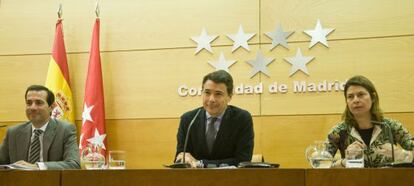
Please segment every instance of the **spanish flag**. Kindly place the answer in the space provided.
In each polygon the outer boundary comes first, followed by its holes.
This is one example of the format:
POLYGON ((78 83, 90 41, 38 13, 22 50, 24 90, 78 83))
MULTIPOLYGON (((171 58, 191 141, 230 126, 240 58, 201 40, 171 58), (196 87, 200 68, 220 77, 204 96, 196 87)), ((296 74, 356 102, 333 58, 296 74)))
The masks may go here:
POLYGON ((67 62, 66 51, 63 37, 62 24, 62 19, 59 18, 56 24, 56 28, 53 48, 52 51, 52 56, 49 64, 47 76, 46 81, 46 85, 50 90, 54 92, 55 96, 55 101, 56 105, 52 113, 52 118, 64 120, 74 124, 74 108, 73 104, 72 93, 70 85, 69 70, 67 62))

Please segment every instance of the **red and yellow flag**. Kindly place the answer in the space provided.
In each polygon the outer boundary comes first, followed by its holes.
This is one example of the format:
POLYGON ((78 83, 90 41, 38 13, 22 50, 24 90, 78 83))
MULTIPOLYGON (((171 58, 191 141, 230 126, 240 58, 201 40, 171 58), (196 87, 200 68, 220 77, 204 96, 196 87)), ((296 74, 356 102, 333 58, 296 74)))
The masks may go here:
POLYGON ((74 108, 72 95, 72 91, 70 85, 69 70, 68 66, 67 61, 66 51, 63 37, 62 24, 62 19, 59 18, 56 24, 56 28, 53 48, 52 51, 52 56, 49 64, 47 76, 45 86, 55 93, 55 100, 56 106, 52 112, 52 117, 55 118, 67 121, 74 124, 74 108))

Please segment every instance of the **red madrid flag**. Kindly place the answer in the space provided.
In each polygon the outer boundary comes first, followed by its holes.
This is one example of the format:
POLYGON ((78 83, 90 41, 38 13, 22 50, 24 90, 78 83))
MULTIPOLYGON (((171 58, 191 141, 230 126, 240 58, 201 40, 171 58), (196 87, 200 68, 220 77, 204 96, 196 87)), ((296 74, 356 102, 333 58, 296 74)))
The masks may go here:
POLYGON ((106 143, 105 120, 104 97, 102 76, 100 54, 99 43, 99 39, 100 21, 98 17, 96 19, 93 31, 89 62, 88 71, 85 88, 85 94, 83 107, 82 120, 82 126, 79 146, 80 152, 89 144, 100 147, 102 156, 106 157, 106 143))

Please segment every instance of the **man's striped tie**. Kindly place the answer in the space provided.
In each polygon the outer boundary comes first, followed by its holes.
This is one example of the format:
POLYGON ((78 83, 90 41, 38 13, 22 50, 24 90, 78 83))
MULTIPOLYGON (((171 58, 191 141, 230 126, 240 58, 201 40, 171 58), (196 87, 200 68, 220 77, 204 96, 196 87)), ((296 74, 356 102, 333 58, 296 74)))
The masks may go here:
POLYGON ((209 153, 211 154, 213 149, 214 144, 217 132, 214 126, 214 125, 218 118, 216 117, 212 117, 208 125, 208 127, 206 135, 206 140, 209 153))
POLYGON ((39 161, 40 159, 40 149, 41 151, 40 141, 39 137, 43 131, 39 129, 35 129, 34 132, 34 137, 30 145, 30 149, 29 160, 30 163, 35 163, 39 161))

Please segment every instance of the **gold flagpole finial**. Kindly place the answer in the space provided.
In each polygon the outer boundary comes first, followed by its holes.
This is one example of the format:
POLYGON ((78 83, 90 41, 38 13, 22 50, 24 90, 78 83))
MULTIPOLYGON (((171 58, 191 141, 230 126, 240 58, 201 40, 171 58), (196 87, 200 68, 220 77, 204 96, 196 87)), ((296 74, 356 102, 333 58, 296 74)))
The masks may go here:
POLYGON ((99 18, 100 11, 99 4, 99 0, 97 0, 96 3, 95 13, 97 18, 99 18))
POLYGON ((57 12, 59 20, 62 16, 62 5, 63 4, 59 3, 58 11, 57 12))

